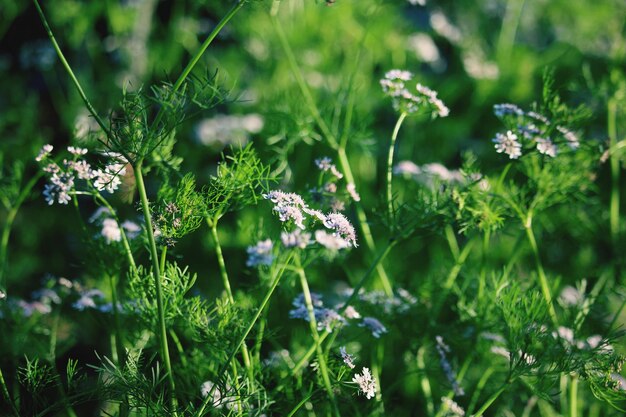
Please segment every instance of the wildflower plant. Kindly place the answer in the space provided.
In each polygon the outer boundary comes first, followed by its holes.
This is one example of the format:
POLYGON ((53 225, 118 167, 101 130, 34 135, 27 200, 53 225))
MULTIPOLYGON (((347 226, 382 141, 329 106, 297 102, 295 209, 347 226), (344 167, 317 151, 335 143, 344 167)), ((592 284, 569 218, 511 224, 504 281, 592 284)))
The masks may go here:
MULTIPOLYGON (((619 193, 623 101, 619 45, 621 8, 593 5, 603 25, 590 16, 580 27, 609 28, 613 55, 600 51, 605 37, 592 50, 553 17, 563 6, 535 3, 505 8, 497 37, 490 29, 501 14, 488 3, 435 5, 425 1, 393 2, 382 7, 374 2, 258 2, 239 0, 217 4, 149 2, 39 4, 32 2, 50 42, 27 44, 9 23, 0 28, 22 50, 1 57, 0 148, 0 415, 223 416, 405 416, 452 417, 490 415, 618 417, 626 407, 622 327, 624 302, 619 193), (557 77, 546 71, 540 92, 533 85, 547 52, 563 56, 547 39, 575 42, 576 57, 555 61, 557 77), (395 157, 401 127, 407 139, 395 157), (590 90, 604 76, 602 94, 590 90)), ((8 7, 7 22, 30 21, 32 13, 8 7)), ((572 10, 591 10, 582 0, 572 0, 572 10)))

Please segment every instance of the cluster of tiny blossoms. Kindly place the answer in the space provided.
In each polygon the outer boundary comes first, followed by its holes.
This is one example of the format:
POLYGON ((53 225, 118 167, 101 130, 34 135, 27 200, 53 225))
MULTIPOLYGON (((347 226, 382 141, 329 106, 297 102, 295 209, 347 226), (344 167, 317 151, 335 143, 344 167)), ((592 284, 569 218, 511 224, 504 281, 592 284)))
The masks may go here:
POLYGON ((508 155, 510 159, 517 159, 522 156, 522 151, 525 145, 530 148, 534 146, 539 153, 554 158, 559 150, 556 141, 564 142, 570 149, 575 150, 581 145, 575 133, 564 127, 559 125, 554 126, 548 118, 534 111, 525 112, 514 104, 505 103, 494 105, 494 114, 504 122, 510 128, 504 133, 498 133, 492 140, 495 144, 496 152, 508 155))
MULTIPOLYGON (((376 382, 372 375, 368 367, 363 367, 361 372, 359 375, 358 373, 353 376, 352 382, 356 383, 359 387, 361 393, 363 393, 366 397, 368 399, 374 398, 376 393, 376 382)), ((345 347, 340 347, 340 354, 344 363, 352 370, 356 367, 354 363, 354 357, 346 351, 345 347)))
POLYGON ((104 154, 110 158, 109 163, 105 165, 104 169, 93 169, 87 161, 80 158, 87 154, 87 149, 70 146, 66 149, 72 155, 72 159, 63 159, 62 165, 50 159, 50 155, 53 149, 52 145, 47 144, 43 146, 35 160, 43 164, 43 169, 48 175, 49 181, 44 187, 43 195, 47 203, 51 205, 55 203, 66 204, 71 200, 71 195, 75 193, 75 180, 83 180, 97 191, 107 191, 112 194, 121 184, 121 178, 125 173, 125 166, 127 162, 121 155, 113 153, 104 154))
POLYGON ((332 162, 332 159, 328 157, 323 157, 315 160, 315 164, 320 172, 319 184, 322 184, 309 190, 312 199, 314 203, 321 207, 327 207, 334 212, 340 212, 345 210, 346 204, 352 201, 360 202, 360 196, 357 191, 354 183, 345 183, 345 187, 340 185, 340 181, 345 177, 343 175, 332 162))
POLYGON ((424 109, 431 111, 432 117, 445 117, 449 115, 449 110, 442 100, 437 97, 437 92, 421 84, 416 85, 416 94, 410 93, 405 84, 413 80, 413 74, 408 71, 395 69, 387 72, 384 78, 380 80, 381 87, 386 95, 392 98, 392 103, 395 110, 404 113, 414 113, 424 109))
MULTIPOLYGON (((291 193, 287 193, 279 190, 275 190, 263 195, 264 198, 270 200, 274 205, 273 211, 277 213, 281 222, 286 223, 291 223, 301 230, 306 230, 304 223, 308 215, 315 223, 320 222, 327 230, 321 229, 314 231, 315 241, 327 249, 336 250, 351 247, 357 247, 355 229, 348 219, 342 213, 335 213, 325 214, 318 210, 310 209, 299 194, 291 193)), ((294 234, 283 234, 282 239, 286 246, 293 246, 305 247, 310 236, 299 232, 291 232, 294 234)))

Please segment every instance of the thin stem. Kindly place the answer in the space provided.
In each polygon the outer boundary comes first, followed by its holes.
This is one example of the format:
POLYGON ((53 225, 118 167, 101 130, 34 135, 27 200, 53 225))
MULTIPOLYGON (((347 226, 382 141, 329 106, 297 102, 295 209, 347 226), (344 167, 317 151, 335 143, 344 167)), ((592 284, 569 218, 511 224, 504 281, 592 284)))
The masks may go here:
POLYGON ((535 259, 536 267, 540 286, 545 300, 548 307, 551 319, 556 328, 558 325, 558 320, 555 308, 554 307, 550 287, 547 278, 545 274, 540 256, 538 247, 532 227, 532 217, 529 215, 524 228, 535 259))
MULTIPOLYGON (((124 248, 127 259, 134 275, 138 274, 137 268, 127 235, 126 234, 123 227, 120 225, 119 230, 120 230, 121 238, 124 248)), ((99 194, 101 193, 96 193, 95 195, 98 202, 99 202, 107 208, 118 224, 120 224, 120 220, 119 219, 116 212, 106 199, 99 194)))
POLYGON ((105 133, 107 137, 111 138, 111 134, 108 128, 98 114, 85 94, 83 89, 66 59, 63 54, 54 36, 41 7, 39 4, 38 0, 33 0, 34 3, 44 27, 62 64, 75 86, 79 94, 85 105, 96 121, 105 133))
POLYGON ((505 390, 508 386, 509 384, 510 383, 506 382, 495 392, 488 398, 484 404, 480 407, 476 413, 473 413, 473 416, 482 416, 484 413, 495 401, 505 390))
POLYGON ((161 347, 161 355, 164 363, 170 390, 170 397, 173 413, 176 416, 176 394, 167 340, 167 334, 163 301, 160 266, 151 218, 151 214, 142 172, 142 164, 140 160, 134 168, 137 187, 141 202, 149 243, 155 286, 157 302, 158 324, 158 329, 154 332, 159 335, 159 340, 161 347))
MULTIPOLYGON (((181 87, 193 69, 197 64, 207 49, 220 32, 225 26, 243 6, 245 4, 245 0, 238 0, 206 38, 200 48, 192 58, 179 77, 174 85, 170 94, 170 97, 174 95, 181 87)), ((163 116, 164 107, 161 107, 158 112, 152 125, 157 127, 163 116)))
POLYGON ((13 413, 14 417, 20 417, 20 413, 12 399, 10 395, 1 369, 0 370, 0 388, 2 392, 2 395, 7 403, 10 404, 12 413, 13 413))
POLYGON ((577 417, 578 405, 577 399, 578 383, 578 378, 575 374, 571 378, 570 390, 569 401, 569 417, 577 417))
POLYGON ((309 323, 312 335, 315 342, 316 349, 319 367, 327 394, 331 401, 335 410, 335 414, 339 415, 334 394, 332 388, 324 355, 321 345, 319 333, 317 329, 317 324, 314 311, 312 299, 305 272, 301 265, 299 256, 295 256, 295 263, 303 292, 309 318, 309 323))
MULTIPOLYGON (((611 181, 610 214, 610 225, 611 239, 613 247, 613 253, 618 255, 619 234, 620 188, 620 170, 619 155, 612 153, 610 155, 611 181)), ((617 138, 617 105, 616 100, 612 98, 608 102, 608 106, 607 127, 610 144, 610 150, 616 146, 617 138)))
POLYGON ((111 287, 111 292, 113 311, 115 331, 115 346, 118 358, 118 365, 123 366, 125 362, 125 352, 123 342, 124 338, 118 310, 117 280, 115 276, 111 274, 108 274, 110 287, 111 287))
MULTIPOLYGON (((294 54, 290 46, 279 19, 277 17, 280 1, 275 0, 270 13, 270 17, 279 38, 280 43, 289 65, 303 96, 305 103, 319 128, 331 147, 337 151, 340 166, 348 184, 356 184, 354 178, 349 161, 346 154, 346 141, 342 137, 341 145, 321 115, 309 88, 303 76, 294 54)), ((362 203, 355 201, 354 203, 356 210, 359 224, 363 233, 363 237, 371 254, 376 253, 376 247, 362 203)), ((383 288, 388 296, 393 296, 393 291, 390 281, 383 266, 379 265, 377 269, 383 288)))
MULTIPOLYGON (((270 287, 253 318, 241 336, 227 359, 220 369, 218 375, 222 376, 226 368, 232 361, 261 315, 268 304, 270 299, 279 283, 281 278, 291 259, 291 254, 290 256, 283 265, 282 269, 278 270, 277 271, 270 287)), ((205 410, 212 398, 212 393, 217 386, 216 383, 207 395, 200 408, 195 415, 197 417, 203 416, 205 410)))
POLYGON ((494 367, 489 367, 484 373, 479 380, 473 393, 468 407, 467 408, 467 414, 472 416, 472 412, 479 398, 480 394, 494 371, 494 367))
POLYGON ((18 212, 25 199, 29 196, 33 188, 44 173, 41 170, 32 177, 24 187, 8 211, 2 231, 2 235, 0 241, 0 288, 8 295, 8 287, 5 276, 8 262, 8 248, 12 227, 18 212))
POLYGON ((482 300, 485 286, 486 286, 487 267, 488 257, 488 253, 490 241, 490 231, 491 230, 487 229, 483 231, 482 249, 481 258, 481 264, 479 284, 478 294, 477 298, 479 302, 482 300))
MULTIPOLYGON (((375 260, 359 282, 353 289, 351 296, 346 300, 342 307, 338 309, 338 314, 342 314, 350 304, 358 297, 360 289, 368 282, 377 266, 383 261, 397 241, 390 241, 386 247, 375 260)), ((317 343, 314 343, 291 370, 291 375, 293 376, 299 372, 309 360, 312 355, 316 352, 317 347, 317 343)), ((322 343, 328 337, 330 333, 328 330, 324 330, 319 339, 319 343, 322 343)))
POLYGON ((525 4, 525 0, 508 0, 504 17, 502 22, 502 26, 497 46, 497 55, 500 63, 507 63, 510 58, 521 16, 525 4))
MULTIPOLYGON (((356 210, 357 218, 363 234, 363 237, 370 253, 372 254, 376 253, 376 247, 366 214, 362 205, 361 201, 355 201, 354 204, 356 210)), ((354 179, 348 158, 344 148, 339 148, 337 151, 342 172, 344 173, 347 182, 354 184, 354 179)), ((376 263, 376 270, 384 290, 387 296, 393 296, 393 291, 390 280, 382 263, 376 263)))
POLYGON ((400 128, 404 120, 407 116, 407 112, 402 112, 399 117, 396 123, 392 134, 388 151, 387 168, 387 197, 388 215, 389 219, 393 219, 393 205, 392 182, 393 159, 394 155, 395 145, 400 128))
MULTIPOLYGON (((210 228, 212 237, 215 244, 215 250, 222 280, 225 289, 230 303, 234 305, 235 301, 232 292, 224 258, 217 231, 217 220, 209 221, 207 217, 207 222, 210 228)), ((254 370, 251 363, 250 356, 247 345, 244 343, 241 348, 244 363, 248 376, 250 387, 254 389, 254 370)))
POLYGON ((420 379, 420 385, 426 401, 427 415, 432 417, 435 413, 434 403, 432 395, 432 391, 429 379, 427 373, 424 359, 425 347, 423 346, 418 349, 416 360, 417 360, 417 367, 421 374, 420 379))

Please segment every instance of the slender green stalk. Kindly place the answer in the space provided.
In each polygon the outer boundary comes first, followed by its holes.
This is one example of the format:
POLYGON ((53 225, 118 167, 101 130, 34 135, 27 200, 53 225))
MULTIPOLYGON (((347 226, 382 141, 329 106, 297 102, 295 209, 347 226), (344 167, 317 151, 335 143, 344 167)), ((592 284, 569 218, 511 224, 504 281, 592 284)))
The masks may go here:
POLYGON ((490 231, 491 230, 487 229, 483 231, 482 249, 481 258, 481 265, 479 283, 478 295, 477 297, 479 301, 482 300, 484 291, 486 285, 487 271, 488 255, 490 240, 490 231))
POLYGON ((14 417, 20 417, 20 414, 17 408, 10 395, 1 369, 0 370, 0 388, 2 392, 2 396, 4 397, 6 403, 9 404, 14 417))
POLYGON ((336 415, 339 415, 335 397, 331 384, 325 357, 321 345, 319 333, 317 329, 317 324, 314 312, 312 299, 305 272, 301 265, 299 256, 295 256, 296 267, 302 289, 308 313, 311 332, 315 343, 319 367, 327 394, 332 403, 336 415))
POLYGON ((62 64, 75 86, 83 102, 98 124, 108 137, 112 137, 110 131, 98 114, 87 97, 83 89, 66 59, 63 54, 56 40, 38 1, 39 0, 33 0, 38 13, 45 29, 62 64))
POLYGON ((3 289, 6 295, 8 292, 8 287, 5 276, 8 262, 8 249, 11 231, 14 222, 21 206, 25 200, 30 194, 37 181, 42 177, 43 173, 40 169, 37 174, 34 175, 22 189, 16 200, 12 204, 8 202, 5 204, 10 204, 3 228, 2 229, 2 235, 0 239, 0 289, 3 289))
POLYGON ((154 278, 157 302, 158 324, 158 329, 155 329, 155 333, 159 336, 162 357, 167 375, 168 384, 170 389, 170 396, 173 414, 177 416, 176 409, 176 393, 167 340, 167 333, 165 321, 165 315, 163 303, 163 299, 161 277, 161 273, 152 223, 151 214, 142 172, 142 163, 140 160, 134 168, 137 187, 141 202, 148 238, 154 278))
POLYGON ((431 387, 427 372, 424 359, 425 347, 423 346, 418 349, 416 358, 418 370, 420 371, 420 385, 426 401, 427 415, 430 416, 434 416, 435 412, 434 404, 431 387))
MULTIPOLYGON (((397 241, 390 241, 384 250, 377 257, 359 282, 353 289, 351 296, 347 299, 341 308, 339 308, 338 313, 342 314, 349 305, 358 297, 360 289, 368 282, 377 266, 383 261, 397 241)), ((291 375, 294 376, 302 369, 316 351, 317 347, 317 343, 314 343, 291 370, 291 375)), ((319 343, 321 343, 328 337, 330 333, 328 330, 324 330, 319 339, 319 343)))
POLYGON ((394 209, 393 208, 392 180, 393 160, 394 156, 395 146, 400 128, 404 120, 407 116, 407 112, 402 112, 399 117, 397 121, 393 130, 388 151, 387 168, 387 196, 388 216, 390 220, 393 218, 394 209))
MULTIPOLYGON (((170 94, 170 98, 177 93, 193 69, 197 64, 212 42, 226 25, 245 4, 245 0, 238 0, 211 32, 204 41, 200 48, 192 58, 183 71, 175 83, 170 94)), ((161 107, 158 112, 152 125, 157 128, 163 116, 164 107, 161 107)))
MULTIPOLYGON (((340 164, 341 170, 345 176, 347 184, 356 184, 346 152, 346 139, 342 138, 341 145, 322 117, 309 88, 305 81, 300 68, 296 60, 280 22, 277 17, 278 7, 281 1, 275 0, 273 4, 270 16, 288 63, 299 87, 310 112, 319 128, 331 147, 336 150, 340 164)), ((372 254, 376 254, 376 247, 362 203, 355 201, 354 203, 359 224, 363 233, 363 237, 369 250, 372 254)), ((392 286, 383 265, 377 265, 377 271, 383 288, 388 296, 393 295, 392 286)))
POLYGON ((575 374, 571 377, 571 381, 569 394, 569 417, 577 417, 578 413, 578 403, 577 399, 578 385, 578 378, 575 374))
MULTIPOLYGON (((615 152, 610 152, 611 185, 610 208, 610 232, 614 255, 618 254, 619 235, 620 223, 619 215, 620 207, 620 168, 619 155, 616 155, 615 152)), ((611 98, 608 102, 608 108, 607 127, 610 145, 609 149, 612 151, 616 146, 617 142, 617 104, 615 99, 611 98)))
POLYGON ((525 227, 525 231, 535 259, 536 267, 540 286, 545 300, 548 307, 551 319, 555 327, 558 327, 558 320, 555 308, 554 309, 553 301, 549 284, 543 268, 542 262, 540 256, 538 247, 532 227, 532 218, 529 214, 525 227))
POLYGON ((118 359, 118 365, 123 366, 125 362, 124 337, 119 315, 118 306, 117 283, 116 277, 112 274, 106 274, 108 275, 111 292, 113 311, 115 331, 115 347, 118 359))
POLYGON ((497 55, 500 63, 508 63, 512 52, 518 27, 525 3, 525 0, 508 0, 504 17, 497 45, 497 55))
MULTIPOLYGON (((275 276, 270 287, 253 318, 241 336, 225 362, 220 369, 217 375, 222 376, 226 368, 232 361, 261 315, 268 304, 270 299, 279 283, 292 257, 290 256, 283 265, 281 269, 276 271, 275 276)), ((212 394, 216 387, 216 383, 206 397, 198 411, 194 415, 197 417, 203 416, 206 408, 211 400, 212 394)))
POLYGON ((469 404, 467 408, 467 415, 471 415, 483 389, 494 371, 494 367, 489 367, 483 374, 479 380, 473 393, 469 404))
MULTIPOLYGON (((125 253, 130 266, 134 275, 138 274, 136 263, 126 234, 123 227, 119 227, 122 243, 124 247, 125 253)), ((96 193, 95 196, 98 202, 107 208, 118 224, 120 224, 120 221, 118 217, 116 212, 106 199, 99 193, 96 193)))
MULTIPOLYGON (((209 221, 207 217, 207 222, 210 228, 212 237, 215 245, 215 250, 221 275, 222 281, 230 303, 234 305, 235 301, 233 296, 222 250, 217 231, 217 220, 209 221)), ((250 387, 254 389, 254 370, 250 358, 250 354, 247 346, 244 342, 241 347, 242 355, 248 376, 250 387)))
POLYGON ((484 413, 496 400, 505 390, 508 387, 509 383, 507 382, 502 386, 488 398, 484 404, 480 407, 476 413, 473 413, 474 416, 482 416, 484 413))

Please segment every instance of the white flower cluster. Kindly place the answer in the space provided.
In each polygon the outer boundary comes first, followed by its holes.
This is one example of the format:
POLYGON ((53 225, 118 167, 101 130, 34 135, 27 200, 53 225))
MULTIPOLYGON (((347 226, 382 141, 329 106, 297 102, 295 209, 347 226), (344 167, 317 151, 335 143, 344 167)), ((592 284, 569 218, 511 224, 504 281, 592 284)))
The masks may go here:
POLYGON ((580 141, 575 133, 560 125, 554 126, 548 118, 534 111, 526 112, 514 104, 505 103, 494 105, 494 114, 506 123, 511 128, 504 134, 498 132, 493 140, 497 152, 507 154, 510 159, 518 159, 522 154, 522 148, 525 143, 533 144, 539 153, 553 158, 557 156, 559 149, 554 140, 563 140, 571 150, 576 150, 580 145, 580 141), (551 139, 550 135, 556 131, 557 135, 551 139))
POLYGON ((242 146, 248 141, 249 135, 258 133, 263 129, 264 121, 260 115, 256 114, 250 114, 248 115, 217 115, 212 118, 200 121, 195 127, 195 136, 196 140, 206 146, 221 147, 231 144, 238 144, 242 146))
POLYGON ((421 84, 416 85, 417 94, 412 93, 406 88, 406 83, 412 81, 413 77, 412 73, 408 71, 394 69, 387 72, 384 78, 379 81, 383 91, 387 96, 391 97, 393 106, 396 111, 407 113, 414 113, 425 107, 431 111, 433 117, 445 117, 449 115, 449 108, 437 96, 437 92, 421 84))
POLYGON ((358 384, 361 392, 365 395, 367 399, 374 398, 376 393, 376 382, 371 374, 370 370, 366 367, 364 367, 361 374, 357 374, 353 377, 352 381, 358 384))
POLYGON ((141 230, 141 226, 136 223, 129 220, 124 221, 120 226, 108 208, 104 207, 99 207, 89 219, 90 223, 98 225, 102 227, 100 234, 105 240, 106 244, 109 245, 113 242, 120 242, 122 239, 122 228, 128 239, 133 239, 138 236, 141 230))
POLYGON ((75 189, 75 180, 83 180, 99 191, 107 191, 112 194, 121 184, 121 178, 126 172, 125 166, 128 162, 118 153, 104 153, 109 159, 109 163, 102 169, 92 169, 89 163, 85 160, 78 158, 87 154, 87 149, 70 146, 66 149, 73 155, 73 160, 64 159, 62 165, 48 159, 53 149, 52 145, 47 144, 43 146, 36 158, 36 162, 48 162, 42 169, 49 175, 49 183, 44 186, 43 196, 49 205, 56 203, 61 204, 68 204, 75 189))
MULTIPOLYGON (((331 333, 335 325, 342 325, 346 323, 346 319, 333 309, 324 307, 321 294, 311 293, 311 300, 313 308, 313 313, 318 330, 325 330, 331 333)), ((304 294, 300 294, 293 300, 292 304, 294 308, 289 311, 289 318, 300 319, 307 321, 310 320, 309 312, 305 301, 304 294)))
POLYGON ((439 183, 463 183, 467 180, 459 170, 451 170, 439 163, 431 163, 420 166, 411 161, 399 161, 393 168, 393 174, 411 178, 424 185, 430 187, 439 183))
MULTIPOLYGON (((308 215, 315 222, 320 222, 325 226, 327 230, 319 230, 315 231, 315 241, 324 247, 331 250, 337 250, 349 247, 357 247, 355 229, 348 219, 342 213, 335 213, 325 214, 318 210, 310 209, 299 194, 291 193, 286 193, 279 190, 275 190, 263 195, 264 198, 269 200, 275 205, 273 209, 278 215, 280 221, 285 223, 292 222, 298 228, 302 230, 307 229, 304 223, 308 215)), ((290 234, 283 234, 282 238, 283 244, 287 247, 298 247, 302 248, 307 246, 310 239, 310 234, 297 233, 297 236, 294 232, 290 234)))
MULTIPOLYGON (((203 398, 210 396, 211 406, 218 409, 225 407, 230 410, 239 411, 239 402, 236 396, 234 395, 223 393, 217 385, 212 381, 208 380, 203 383, 200 388, 200 391, 203 398)), ((230 392, 232 389, 227 383, 226 387, 226 391, 230 392)))

